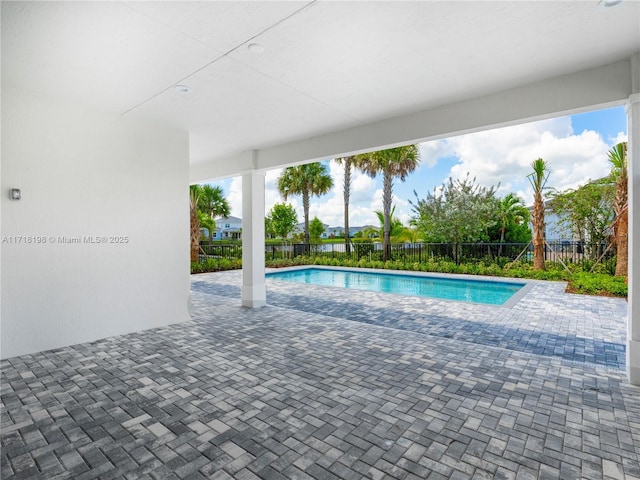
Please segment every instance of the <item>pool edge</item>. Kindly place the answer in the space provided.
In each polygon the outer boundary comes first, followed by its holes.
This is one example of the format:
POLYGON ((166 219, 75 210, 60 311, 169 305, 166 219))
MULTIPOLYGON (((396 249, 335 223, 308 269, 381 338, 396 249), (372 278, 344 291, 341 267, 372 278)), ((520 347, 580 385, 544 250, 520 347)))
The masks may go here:
MULTIPOLYGON (((390 275, 401 275, 428 278, 453 279, 484 282, 490 282, 506 284, 515 284, 523 286, 506 301, 502 304, 490 304, 479 302, 465 301, 450 299, 435 299, 442 301, 447 301, 509 309, 514 307, 523 297, 531 291, 535 284, 542 281, 533 279, 529 279, 463 274, 454 274, 434 272, 420 272, 403 270, 383 269, 317 265, 300 265, 291 267, 269 268, 265 269, 266 277, 269 278, 269 273, 272 273, 312 269, 355 272, 365 272, 390 275)), ((555 283, 566 284, 566 282, 543 281, 546 283, 555 283)))

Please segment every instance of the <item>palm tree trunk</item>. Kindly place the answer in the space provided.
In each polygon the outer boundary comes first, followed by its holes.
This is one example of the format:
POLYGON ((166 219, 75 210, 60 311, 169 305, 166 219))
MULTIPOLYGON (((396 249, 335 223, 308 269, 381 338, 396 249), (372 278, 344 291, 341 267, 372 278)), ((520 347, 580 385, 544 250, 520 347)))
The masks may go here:
POLYGON ((190 221, 191 245, 190 262, 199 262, 199 240, 200 234, 199 223, 197 215, 197 210, 195 206, 190 207, 190 221))
POLYGON ((544 203, 542 199, 542 195, 539 191, 535 193, 534 200, 534 207, 532 219, 533 226, 534 270, 545 270, 544 255, 545 240, 544 239, 544 203))
POLYGON ((347 257, 350 257, 350 243, 349 220, 349 202, 350 198, 351 176, 351 157, 344 158, 344 165, 345 169, 344 176, 344 228, 345 246, 345 250, 347 257))
POLYGON ((383 261, 386 261, 390 259, 390 232, 391 218, 392 192, 393 185, 392 176, 385 170, 383 180, 383 214, 384 218, 383 237, 383 261))
POLYGON ((617 254, 617 258, 615 276, 627 276, 628 268, 628 210, 626 207, 620 215, 616 230, 617 254))
POLYGON ((304 218, 304 236, 305 252, 308 253, 309 243, 310 245, 309 221, 310 197, 309 191, 305 190, 302 196, 303 200, 304 218))

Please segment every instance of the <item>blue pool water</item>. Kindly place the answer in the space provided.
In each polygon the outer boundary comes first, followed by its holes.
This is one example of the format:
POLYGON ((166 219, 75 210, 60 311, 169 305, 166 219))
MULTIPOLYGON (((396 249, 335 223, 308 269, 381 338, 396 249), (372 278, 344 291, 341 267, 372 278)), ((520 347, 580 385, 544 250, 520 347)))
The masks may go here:
POLYGON ((275 279, 301 283, 348 288, 378 292, 391 293, 471 302, 495 305, 502 305, 525 285, 524 283, 514 283, 474 280, 451 279, 386 273, 358 272, 341 270, 309 268, 303 269, 268 273, 266 277, 275 279))

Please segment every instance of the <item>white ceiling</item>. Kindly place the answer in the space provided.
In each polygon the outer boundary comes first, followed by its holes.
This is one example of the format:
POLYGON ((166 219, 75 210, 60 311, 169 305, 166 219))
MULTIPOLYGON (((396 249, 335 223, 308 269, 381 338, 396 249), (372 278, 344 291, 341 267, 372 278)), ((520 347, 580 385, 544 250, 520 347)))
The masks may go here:
POLYGON ((572 1, 431 1, 345 2, 341 1, 279 2, 254 1, 212 2, 2 2, 2 83, 138 118, 152 119, 190 131, 192 166, 232 158, 248 150, 268 148, 481 96, 626 59, 640 50, 640 1, 627 0, 615 7, 602 8, 596 0, 572 1), (186 83, 192 92, 179 95, 172 86, 186 83), (264 53, 253 53, 246 47, 253 42, 264 46, 264 53))

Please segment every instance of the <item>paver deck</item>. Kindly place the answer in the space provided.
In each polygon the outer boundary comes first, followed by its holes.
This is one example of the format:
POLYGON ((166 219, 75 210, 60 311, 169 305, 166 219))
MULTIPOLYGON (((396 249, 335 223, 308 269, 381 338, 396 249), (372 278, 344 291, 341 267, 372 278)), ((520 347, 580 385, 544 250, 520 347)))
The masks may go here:
MULTIPOLYGON (((2 361, 2 478, 251 479, 300 479, 369 478, 426 479, 464 478, 640 479, 640 388, 627 385, 622 371, 590 362, 576 363, 554 356, 542 356, 429 332, 350 320, 331 309, 332 316, 314 312, 300 299, 290 298, 291 305, 244 310, 231 291, 239 287, 239 272, 193 276, 192 321, 166 327, 2 361)), ((594 308, 602 313, 616 307, 606 301, 601 307, 589 301, 587 319, 565 317, 562 311, 545 310, 522 321, 561 336, 574 327, 560 325, 561 320, 583 325, 583 333, 607 328, 595 320, 594 308)), ((286 295, 326 297, 328 290, 292 288, 269 280, 269 302, 286 295)), ((467 313, 493 327, 505 322, 476 306, 454 305, 456 318, 467 313)), ((432 307, 435 315, 446 319, 452 311, 439 303, 426 301, 405 312, 404 322, 432 307)), ((352 291, 350 300, 374 310, 390 308, 352 291)), ((514 321, 527 312, 511 312, 514 321)), ((613 328, 607 341, 617 342, 613 328)), ((405 309, 394 302, 395 312, 405 309)))
MULTIPOLYGON (((268 303, 277 306, 419 333, 505 348, 518 351, 562 358, 569 361, 586 362, 623 370, 625 365, 627 303, 624 299, 565 294, 566 282, 530 282, 532 290, 512 308, 381 293, 365 292, 341 288, 323 287, 268 279, 268 303)), ((195 279, 192 286, 195 291, 240 298, 240 272, 226 272, 203 281, 195 279)))

